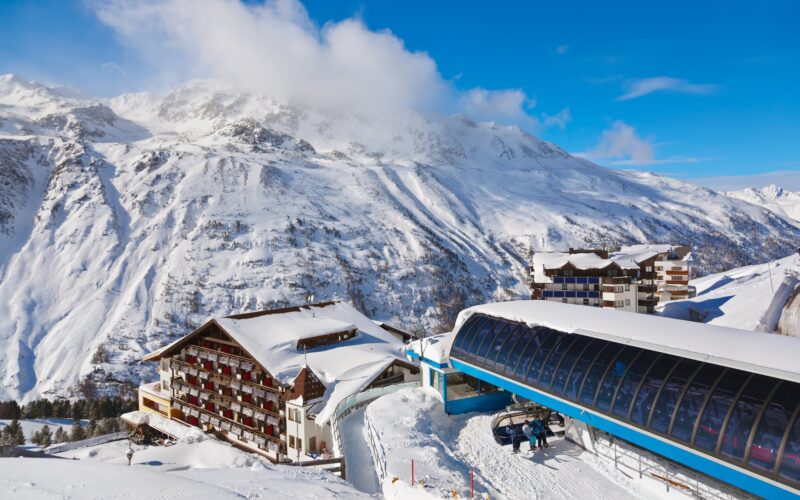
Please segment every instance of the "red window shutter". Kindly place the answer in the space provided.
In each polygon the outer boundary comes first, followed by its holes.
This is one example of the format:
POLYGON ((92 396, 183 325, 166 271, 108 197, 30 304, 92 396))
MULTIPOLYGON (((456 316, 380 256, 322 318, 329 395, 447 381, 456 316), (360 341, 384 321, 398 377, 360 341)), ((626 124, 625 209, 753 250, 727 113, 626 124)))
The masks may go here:
POLYGON ((266 401, 264 404, 264 408, 268 410, 268 411, 272 411, 273 409, 274 404, 273 401, 266 401))
POLYGON ((266 434, 272 436, 274 435, 274 426, 270 424, 271 425, 267 425, 266 430, 266 434))
POLYGON ((224 417, 230 419, 234 418, 233 417, 233 413, 232 410, 228 409, 225 409, 223 412, 224 417))
POLYGON ((222 347, 222 351, 225 353, 230 353, 231 347, 227 345, 223 345, 222 347))
POLYGON ((206 404, 206 410, 214 412, 213 411, 215 410, 215 406, 214 403, 209 402, 207 403, 206 404))
POLYGON ((272 379, 269 377, 265 377, 263 381, 263 385, 268 387, 272 387, 272 379))
POLYGON ((246 371, 244 372, 242 372, 242 380, 251 380, 251 376, 250 372, 246 371))
POLYGON ((251 427, 252 427, 252 425, 253 419, 250 417, 244 417, 243 421, 244 425, 251 427))
POLYGON ((203 364, 204 369, 207 370, 213 370, 213 363, 210 361, 205 361, 203 364))
POLYGON ((252 401, 252 395, 250 394, 243 394, 242 398, 243 402, 247 403, 251 403, 252 401))
POLYGON ((205 384, 205 389, 208 390, 213 391, 214 389, 214 383, 210 381, 205 384))
POLYGON ((223 374, 231 376, 230 375, 232 374, 232 370, 230 366, 227 366, 223 367, 223 374))

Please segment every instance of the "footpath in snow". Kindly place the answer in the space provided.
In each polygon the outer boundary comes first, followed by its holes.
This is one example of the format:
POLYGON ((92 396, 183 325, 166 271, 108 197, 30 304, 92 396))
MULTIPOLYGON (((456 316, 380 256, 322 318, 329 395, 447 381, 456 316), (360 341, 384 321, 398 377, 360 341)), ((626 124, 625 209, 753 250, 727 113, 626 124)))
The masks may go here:
POLYGON ((550 448, 530 454, 525 443, 520 454, 512 454, 509 446, 502 447, 495 442, 491 430, 492 416, 487 414, 445 415, 439 395, 431 388, 405 389, 377 400, 367 407, 365 413, 366 428, 376 436, 381 456, 385 457, 386 477, 383 481, 383 491, 386 498, 450 497, 455 493, 461 498, 468 498, 470 491, 470 468, 474 470, 475 492, 478 497, 517 499, 546 498, 558 499, 573 498, 587 499, 684 498, 680 493, 667 493, 663 486, 653 481, 634 479, 614 468, 612 464, 563 439, 553 441, 550 448), (414 462, 416 487, 410 487, 412 458, 414 462))
POLYGON ((346 470, 347 479, 357 490, 371 494, 381 493, 381 487, 368 443, 364 425, 364 415, 365 409, 359 409, 346 417, 340 425, 347 469, 346 470))

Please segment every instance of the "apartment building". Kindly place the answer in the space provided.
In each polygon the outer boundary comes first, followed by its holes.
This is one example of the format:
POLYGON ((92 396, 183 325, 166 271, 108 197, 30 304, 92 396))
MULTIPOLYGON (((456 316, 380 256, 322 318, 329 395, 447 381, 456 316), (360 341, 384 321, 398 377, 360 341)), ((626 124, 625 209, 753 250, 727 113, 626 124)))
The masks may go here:
POLYGON ((570 249, 566 252, 536 252, 530 267, 532 298, 567 303, 593 306, 640 313, 653 313, 659 301, 689 297, 688 279, 691 256, 688 247, 679 247, 668 245, 635 245, 624 247, 613 253, 599 249, 570 249))

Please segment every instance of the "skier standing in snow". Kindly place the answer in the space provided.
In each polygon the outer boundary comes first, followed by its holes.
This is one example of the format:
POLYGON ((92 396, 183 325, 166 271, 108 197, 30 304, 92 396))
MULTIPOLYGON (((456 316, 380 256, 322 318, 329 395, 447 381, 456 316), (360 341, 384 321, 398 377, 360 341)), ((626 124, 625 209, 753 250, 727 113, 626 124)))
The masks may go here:
POLYGON ((535 450, 537 447, 537 440, 538 442, 538 447, 541 448, 541 440, 540 436, 544 430, 544 428, 538 416, 536 416, 530 425, 531 433, 530 438, 530 442, 531 450, 535 450))
POLYGON ((134 451, 130 443, 129 442, 128 450, 127 448, 126 456, 128 460, 128 464, 130 467, 132 459, 132 458, 134 454, 134 451))
POLYGON ((528 420, 525 420, 522 429, 525 438, 529 441, 530 451, 534 451, 535 445, 535 436, 532 431, 532 429, 528 420))
POLYGON ((512 445, 512 453, 518 453, 520 446, 520 439, 518 430, 513 423, 506 428, 506 434, 510 437, 512 445))
POLYGON ((538 414, 535 419, 533 428, 536 433, 537 443, 540 449, 544 447, 549 447, 546 438, 546 426, 544 422, 538 414))

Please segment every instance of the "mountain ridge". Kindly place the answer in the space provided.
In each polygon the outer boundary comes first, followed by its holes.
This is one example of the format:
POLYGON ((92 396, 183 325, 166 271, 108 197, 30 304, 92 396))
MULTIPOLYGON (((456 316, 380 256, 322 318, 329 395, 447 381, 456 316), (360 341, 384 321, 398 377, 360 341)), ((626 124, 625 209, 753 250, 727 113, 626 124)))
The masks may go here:
POLYGON ((29 398, 76 394, 79 389, 113 390, 148 376, 153 368, 139 363, 142 354, 188 332, 212 316, 331 298, 347 300, 372 317, 400 322, 409 328, 446 329, 457 311, 468 304, 526 296, 527 262, 532 251, 579 246, 664 241, 692 244, 699 255, 698 268, 708 273, 784 255, 800 241, 800 226, 782 215, 701 187, 647 173, 610 170, 576 157, 515 127, 477 123, 464 116, 443 117, 411 111, 382 115, 304 108, 245 93, 219 82, 195 81, 172 90, 164 97, 133 93, 104 101, 67 97, 38 84, 0 81, 0 167, 7 182, 0 189, 0 317, 1 361, 7 368, 0 387, 0 397, 29 398))

